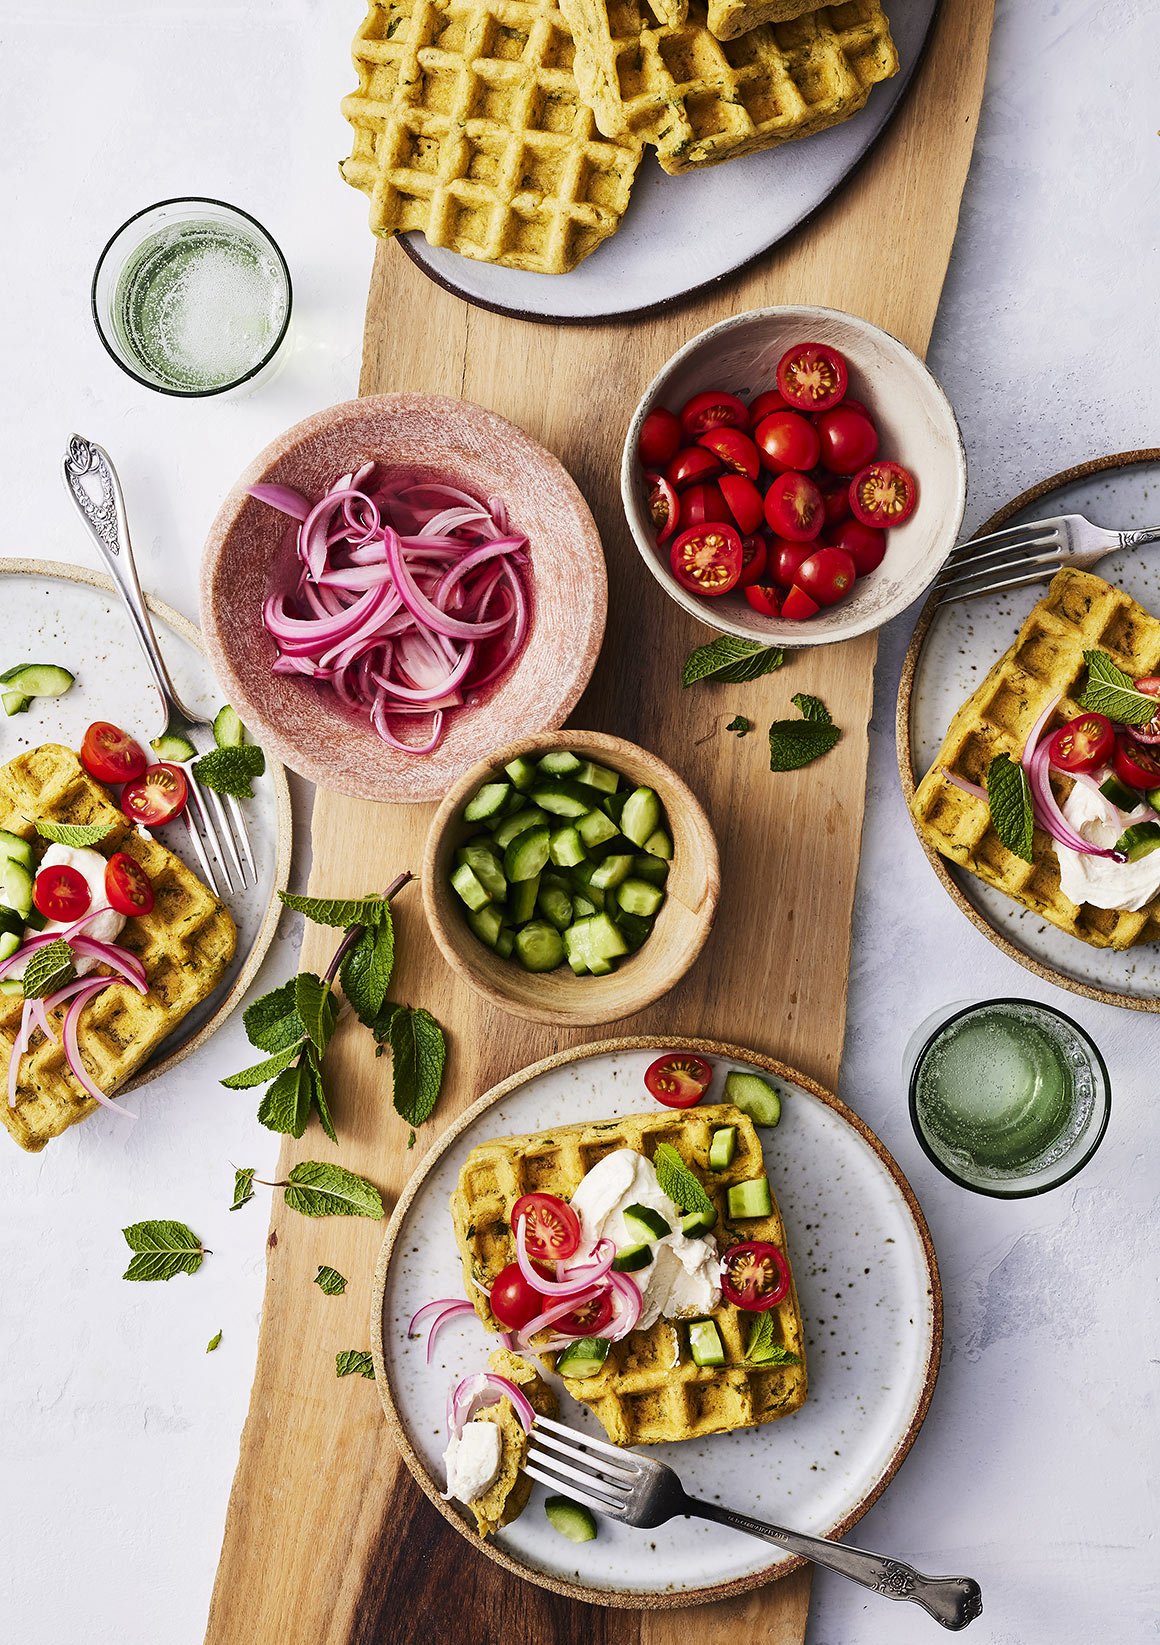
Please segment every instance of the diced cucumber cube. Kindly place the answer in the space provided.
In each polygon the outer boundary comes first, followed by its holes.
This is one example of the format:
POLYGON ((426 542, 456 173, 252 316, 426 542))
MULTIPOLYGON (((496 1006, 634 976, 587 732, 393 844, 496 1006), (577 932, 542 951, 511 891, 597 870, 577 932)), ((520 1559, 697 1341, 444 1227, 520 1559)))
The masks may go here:
POLYGON ((583 763, 579 757, 570 751, 562 750, 548 752, 537 761, 539 771, 553 777, 560 777, 576 773, 583 763))
POLYGON ((592 916, 597 912, 595 904, 584 894, 577 892, 572 896, 572 902, 574 918, 578 920, 592 916))
POLYGON ((606 914, 597 914, 588 921, 588 940, 590 951, 594 958, 601 960, 608 961, 621 957, 628 952, 627 945, 622 935, 606 914))
POLYGON ((493 831, 493 839, 498 849, 503 850, 520 834, 530 828, 547 823, 547 814, 538 807, 522 808, 509 816, 505 817, 493 831))
POLYGON ((664 892, 658 887, 638 878, 629 877, 619 886, 616 893, 620 907, 625 913, 648 917, 655 915, 664 901, 664 892))
POLYGON ((731 1185, 727 1191, 727 1215, 732 1219, 766 1217, 772 1214, 772 1201, 767 1176, 731 1185))
POLYGON ((545 1503, 545 1512, 554 1529, 573 1543, 583 1543, 596 1539, 597 1528, 594 1516, 587 1507, 561 1495, 548 1497, 545 1503))
POLYGON ((536 776, 536 769, 533 763, 524 757, 520 756, 509 762, 504 768, 505 774, 515 789, 522 793, 528 791, 533 786, 536 776))
POLYGON ((491 781, 483 784, 467 804, 463 814, 465 821, 470 822, 484 821, 501 813, 511 793, 511 785, 505 781, 491 781))
POLYGON ((718 1219, 716 1209, 696 1210, 681 1216, 681 1231, 688 1239, 700 1238, 715 1227, 718 1219))
POLYGON ((588 882, 592 888, 599 890, 610 890, 622 884, 629 877, 634 859, 630 856, 613 854, 606 857, 597 864, 588 882))
POLYGON ((213 733, 217 747, 242 747, 246 740, 245 728, 236 711, 227 702, 219 710, 213 722, 213 733))
POLYGON ((650 788, 642 786, 634 790, 627 798, 620 819, 621 831, 636 845, 643 848, 646 842, 662 824, 663 812, 658 795, 650 788))
POLYGON ((493 904, 488 904, 476 910, 469 910, 467 916, 468 924, 477 937, 490 948, 497 949, 502 932, 502 915, 500 909, 493 904))
POLYGON ((563 932, 572 924, 574 914, 572 901, 567 892, 556 887, 541 883, 536 902, 537 910, 559 931, 563 932))
POLYGON ((22 933, 3 931, 0 935, 0 962, 8 959, 21 947, 22 939, 22 933))
POLYGON ((718 1367, 725 1364, 725 1353, 719 1332, 715 1323, 711 1319, 691 1323, 689 1327, 689 1340, 691 1356, 695 1364, 708 1367, 718 1367))
POLYGON ((464 863, 470 868, 491 899, 495 901, 502 901, 507 892, 507 883, 503 873, 501 857, 491 842, 485 839, 469 840, 457 853, 457 861, 464 863))
POLYGON ((735 1070, 728 1073, 724 1086, 722 1100, 735 1106, 750 1117, 756 1125, 773 1127, 778 1124, 781 1113, 781 1096, 777 1089, 762 1077, 748 1072, 735 1070))
POLYGON ((627 801, 628 793, 624 790, 617 790, 616 792, 605 796, 601 803, 601 807, 612 820, 619 826, 624 807, 627 801))
POLYGON ((584 1337, 568 1345, 559 1356, 555 1367, 558 1374, 564 1377, 583 1379, 597 1374, 606 1361, 610 1346, 609 1340, 599 1337, 584 1337))
POLYGON ((664 1216, 654 1208, 635 1203, 624 1210, 623 1217, 626 1233, 631 1241, 654 1241, 670 1234, 672 1230, 664 1216))
POLYGON ((651 919, 627 913, 617 905, 611 911, 611 916, 624 937, 630 952, 636 952, 641 948, 651 933, 653 926, 651 919))
POLYGON ((0 684, 10 687, 26 698, 54 698, 62 696, 68 692, 74 683, 75 675, 59 665, 45 664, 19 664, 0 674, 0 684))
POLYGON ((620 1247, 613 1259, 612 1267, 615 1272, 636 1272, 649 1265, 653 1259, 653 1245, 649 1241, 620 1247))
POLYGON ((669 871, 668 863, 661 858, 642 853, 632 859, 632 876, 662 887, 666 883, 669 871))
POLYGON ((508 907, 508 915, 513 924, 518 926, 533 918, 536 908, 541 882, 539 875, 530 879, 514 882, 510 887, 508 907))
POLYGON ((8 717, 27 712, 32 699, 15 690, 5 690, 0 695, 5 713, 8 717))
POLYGON ((0 830, 0 857, 20 863, 31 871, 33 863, 33 849, 31 841, 7 830, 0 830))
POLYGON ((576 922, 563 933, 565 949, 569 965, 575 975, 582 976, 589 972, 587 946, 585 929, 587 925, 587 918, 576 922))
POLYGON ((576 826, 569 825, 553 831, 550 838, 550 856, 553 863, 563 867, 572 867, 584 861, 586 853, 584 844, 576 826))
POLYGON ((532 879, 539 875, 548 862, 550 843, 550 833, 547 826, 538 824, 516 836, 506 848, 504 859, 504 871, 509 882, 532 879))
POLYGON ((451 885, 470 910, 477 911, 487 905, 491 900, 486 890, 467 863, 460 863, 451 873, 451 885))
POLYGON ((565 945, 559 932, 544 920, 533 920, 519 928, 515 935, 515 955, 526 970, 532 972, 544 972, 552 970, 564 962, 566 954, 565 945))
POLYGON ((735 1155, 737 1138, 737 1129, 734 1125, 715 1129, 711 1135, 708 1159, 710 1168, 716 1170, 724 1170, 730 1165, 735 1155))
POLYGON ((588 849, 592 849, 606 842, 616 838, 619 831, 615 823, 600 810, 592 810, 577 820, 576 828, 580 838, 588 849))
POLYGON ((591 795, 587 796, 573 783, 563 780, 556 780, 549 783, 538 782, 531 792, 530 797, 534 803, 553 815, 575 820, 582 816, 590 809, 591 795))
POLYGON ((657 829, 646 841, 644 847, 645 852, 651 855, 669 861, 673 859, 673 844, 669 834, 662 829, 657 829))
POLYGON ((494 951, 502 958, 506 959, 511 957, 514 948, 515 932, 509 927, 502 927, 494 944, 494 951))
POLYGON ((0 900, 26 919, 32 909, 33 891, 33 876, 25 864, 10 859, 0 860, 0 900))
POLYGON ((614 793, 619 785, 619 776, 615 771, 590 761, 584 761, 575 773, 575 781, 605 793, 614 793))
MULTIPOLYGON (((196 749, 188 739, 176 734, 167 733, 151 741, 151 746, 160 761, 179 764, 192 760, 196 755, 196 749)), ((242 746, 220 744, 217 746, 242 746)))

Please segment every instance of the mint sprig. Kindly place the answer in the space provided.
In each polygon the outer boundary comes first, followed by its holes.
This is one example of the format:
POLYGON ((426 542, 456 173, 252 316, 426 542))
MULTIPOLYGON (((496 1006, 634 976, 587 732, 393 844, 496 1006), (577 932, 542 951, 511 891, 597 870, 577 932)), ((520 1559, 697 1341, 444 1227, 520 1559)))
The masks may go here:
POLYGON ((22 983, 25 999, 44 999, 76 978, 74 949, 63 939, 58 939, 34 951, 26 962, 22 983))
POLYGON ((791 700, 806 721, 827 725, 832 725, 832 717, 825 705, 818 697, 804 693, 796 693, 791 700))
POLYGON ((1121 725, 1144 726, 1160 712, 1160 703, 1156 698, 1138 690, 1132 677, 1119 668, 1108 654, 1100 650, 1084 651, 1084 659, 1088 669, 1087 683, 1078 700, 1082 708, 1100 713, 1121 725))
POLYGON ((1028 777, 1021 764, 1012 760, 1009 754, 1001 753, 992 758, 986 774, 986 788, 992 823, 1003 844, 1016 856, 1028 863, 1034 862, 1033 844, 1034 814, 1028 777))
POLYGON ((840 739, 841 735, 824 704, 816 697, 799 692, 792 700, 803 717, 799 720, 778 720, 769 729, 770 769, 775 772, 785 772, 802 768, 830 751, 840 739))
POLYGON ((751 1326, 745 1352, 745 1361, 755 1364, 797 1365, 801 1363, 800 1357, 789 1350, 781 1343, 775 1340, 772 1313, 767 1311, 758 1314, 751 1326))
POLYGON ((114 821, 99 823, 63 823, 48 819, 38 819, 35 824, 37 832, 41 837, 72 849, 90 848, 105 838, 118 825, 114 821))
POLYGON ((393 1061, 393 1100, 396 1111, 412 1128, 422 1125, 432 1112, 441 1087, 446 1055, 445 1038, 439 1025, 426 1009, 402 1006, 394 1010, 388 1029, 393 1061))
POLYGON ((286 1183, 274 1185, 284 1188, 286 1205, 306 1216, 365 1216, 380 1220, 385 1214, 380 1192, 370 1182, 339 1165, 327 1162, 304 1161, 292 1168, 286 1183))
POLYGON ((121 1230, 133 1254, 123 1278, 132 1281, 166 1281, 180 1273, 195 1274, 208 1250, 187 1225, 178 1221, 164 1219, 140 1222, 121 1230))
POLYGON ((722 635, 694 650, 685 661, 682 672, 682 686, 687 687, 704 680, 725 684, 747 683, 779 668, 784 660, 784 653, 778 648, 766 647, 757 642, 729 635, 722 635))
POLYGON ((205 786, 238 799, 253 798, 252 780, 264 774, 266 768, 263 752, 257 745, 248 744, 244 746, 217 747, 195 760, 189 769, 198 782, 205 786))
POLYGON ((699 1180, 689 1168, 675 1147, 668 1143, 663 1142, 658 1144, 653 1157, 653 1164, 661 1190, 684 1213, 701 1211, 711 1213, 715 1209, 709 1196, 699 1180))
POLYGON ((373 925, 389 917, 388 896, 372 896, 355 899, 327 899, 284 891, 279 893, 283 906, 302 914, 314 924, 349 930, 353 927, 373 925))

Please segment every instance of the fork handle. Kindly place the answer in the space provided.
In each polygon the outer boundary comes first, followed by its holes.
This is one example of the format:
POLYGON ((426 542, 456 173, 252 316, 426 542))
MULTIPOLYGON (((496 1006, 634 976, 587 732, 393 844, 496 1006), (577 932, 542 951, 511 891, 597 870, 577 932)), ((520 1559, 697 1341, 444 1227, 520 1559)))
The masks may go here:
POLYGON ((686 1497, 686 1512, 763 1538, 893 1600, 909 1600, 919 1605, 947 1630, 959 1631, 981 1614, 982 1600, 979 1584, 970 1577, 932 1577, 923 1575, 899 1560, 846 1545, 798 1533, 748 1517, 714 1503, 686 1497))
POLYGON ((1150 542, 1160 541, 1160 527, 1156 527, 1118 533, 1120 549, 1137 547, 1150 542))

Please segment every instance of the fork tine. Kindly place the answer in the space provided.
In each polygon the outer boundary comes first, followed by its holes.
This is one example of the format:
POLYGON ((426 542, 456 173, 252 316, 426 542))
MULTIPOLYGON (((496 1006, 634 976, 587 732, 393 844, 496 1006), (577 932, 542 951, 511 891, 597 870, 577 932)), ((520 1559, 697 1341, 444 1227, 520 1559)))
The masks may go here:
POLYGON ((553 1419, 537 1416, 535 1424, 536 1433, 545 1429, 561 1437, 572 1445, 601 1452, 622 1464, 634 1465, 639 1469, 641 1459, 632 1452, 571 1428, 553 1419))
POLYGON ((614 1501, 602 1497, 586 1489, 581 1489, 568 1480, 556 1476, 529 1459, 524 1464, 524 1472, 534 1479, 552 1489, 562 1490, 569 1498, 611 1517, 622 1517, 626 1512, 626 1499, 614 1501))
POLYGON ((215 890, 220 889, 220 880, 224 880, 226 890, 231 892, 235 889, 223 851, 207 814, 200 786, 192 778, 189 782, 189 802, 187 811, 190 821, 191 830, 199 833, 202 845, 213 855, 216 871, 212 880, 215 890))
POLYGON ((1017 546, 1024 538, 1034 533, 1050 533, 1059 534, 1061 523, 1060 518, 1049 518, 1043 520, 1024 522, 969 539, 956 548, 955 555, 971 555, 983 548, 996 548, 1004 546, 1017 546))
POLYGON ((621 1482, 608 1479, 597 1473, 579 1468, 555 1455, 540 1450, 533 1446, 528 1451, 529 1458, 543 1467, 550 1468, 559 1474, 607 1497, 614 1502, 623 1502, 628 1500, 632 1490, 631 1482, 621 1482))
POLYGON ((240 850, 243 862, 243 884, 247 883, 246 877, 248 872, 248 884, 257 885, 258 876, 247 823, 238 801, 233 796, 227 796, 226 803, 233 837, 240 850))
POLYGON ((958 590, 949 589, 938 593, 937 604, 946 604, 991 594, 1011 591, 1030 586, 1043 581, 1067 562, 1063 558, 1048 563, 1040 569, 1025 575, 994 583, 988 583, 977 587, 958 590))
POLYGON ((192 819, 187 809, 184 818, 188 839, 203 871, 207 883, 216 894, 220 891, 216 876, 202 844, 201 838, 193 824, 192 819))
MULTIPOLYGON (((239 887, 244 886, 245 878, 233 832, 220 795, 212 789, 208 789, 209 806, 217 823, 215 835, 219 855, 223 853, 223 845, 227 849, 230 863, 236 872, 239 887)), ((202 789, 203 801, 206 796, 206 790, 202 789)))
POLYGON ((536 1432, 533 1437, 537 1444, 559 1453, 575 1462, 586 1464, 599 1478, 610 1484, 615 1483, 629 1489, 634 1481, 640 1478, 642 1471, 639 1467, 634 1470, 623 1468, 618 1464, 599 1459, 561 1441, 550 1434, 536 1432))
POLYGON ((948 558, 936 582, 944 581, 953 574, 972 575, 983 575, 989 570, 1003 570, 1008 555, 1017 555, 1043 548, 1059 553, 1063 550, 1060 535, 1056 533, 1041 537, 1023 540, 981 553, 962 556, 958 550, 948 558))
POLYGON ((936 592, 943 593, 955 589, 964 589, 971 585, 977 586, 981 591, 988 591, 998 586, 996 578, 1019 575, 1036 567, 1048 567, 1057 568, 1065 563, 1066 557, 1057 550, 1045 554, 1028 556, 1008 561, 996 566, 975 571, 963 569, 960 576, 942 579, 934 585, 936 592))

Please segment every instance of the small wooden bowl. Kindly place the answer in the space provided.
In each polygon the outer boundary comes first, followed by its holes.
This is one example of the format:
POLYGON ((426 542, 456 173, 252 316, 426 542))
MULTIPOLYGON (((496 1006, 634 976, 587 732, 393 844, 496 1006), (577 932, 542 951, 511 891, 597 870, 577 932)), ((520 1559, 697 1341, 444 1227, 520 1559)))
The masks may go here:
POLYGON ((628 1016, 655 1002, 683 976, 695 961, 712 928, 721 884, 715 836, 702 806, 682 779, 653 754, 615 735, 567 729, 514 741, 465 772, 445 796, 429 826, 422 868, 422 892, 426 917, 437 944, 451 968, 477 992, 508 1013, 536 1022, 572 1027, 602 1024, 628 1016), (664 902, 649 940, 605 977, 577 977, 565 966, 548 973, 527 973, 514 958, 504 959, 482 944, 467 924, 462 904, 450 884, 453 853, 473 828, 462 820, 462 810, 473 792, 490 774, 518 756, 538 756, 565 749, 612 768, 632 784, 653 787, 665 809, 674 849, 664 902))

